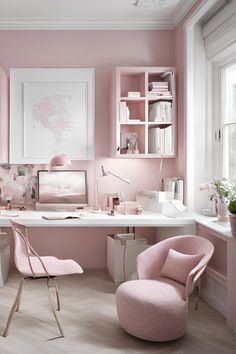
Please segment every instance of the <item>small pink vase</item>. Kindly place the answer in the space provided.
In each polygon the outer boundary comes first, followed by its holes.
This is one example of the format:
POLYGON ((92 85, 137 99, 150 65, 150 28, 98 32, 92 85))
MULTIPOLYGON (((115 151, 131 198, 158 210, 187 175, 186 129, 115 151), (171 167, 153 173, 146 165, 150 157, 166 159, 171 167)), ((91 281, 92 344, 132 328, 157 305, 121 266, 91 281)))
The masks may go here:
POLYGON ((234 237, 236 237, 236 215, 232 214, 229 214, 230 223, 232 235, 234 237))
POLYGON ((229 220, 228 211, 228 203, 227 203, 223 201, 219 201, 217 205, 217 217, 219 221, 225 222, 229 220))

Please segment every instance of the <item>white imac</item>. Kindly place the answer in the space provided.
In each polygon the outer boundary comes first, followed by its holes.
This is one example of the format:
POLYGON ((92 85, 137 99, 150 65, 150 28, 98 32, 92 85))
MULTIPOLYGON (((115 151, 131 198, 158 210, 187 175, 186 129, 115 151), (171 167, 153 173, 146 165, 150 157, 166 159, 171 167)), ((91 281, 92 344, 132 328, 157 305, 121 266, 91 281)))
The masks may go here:
POLYGON ((46 170, 38 170, 38 201, 36 204, 36 210, 61 211, 75 211, 84 207, 88 205, 87 178, 87 172, 84 170, 78 170, 54 171, 50 172, 46 170))

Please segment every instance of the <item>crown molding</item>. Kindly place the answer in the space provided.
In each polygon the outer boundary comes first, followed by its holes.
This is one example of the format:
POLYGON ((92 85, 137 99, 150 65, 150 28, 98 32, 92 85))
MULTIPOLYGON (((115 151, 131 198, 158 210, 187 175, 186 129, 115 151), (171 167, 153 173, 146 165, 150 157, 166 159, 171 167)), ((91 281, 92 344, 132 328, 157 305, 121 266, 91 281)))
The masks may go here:
POLYGON ((196 0, 182 0, 171 17, 166 19, 158 20, 144 20, 140 19, 130 20, 118 20, 94 19, 86 18, 88 19, 81 19, 77 18, 73 19, 67 18, 59 18, 55 20, 47 20, 40 18, 31 18, 27 19, 11 18, 0 19, 0 30, 173 30, 184 17, 192 7, 196 0))
POLYGON ((54 20, 32 19, 0 19, 0 30, 173 30, 174 28, 173 24, 170 20, 154 21, 146 21, 142 20, 128 21, 120 20, 108 21, 104 19, 99 20, 87 19, 60 19, 54 20))
POLYGON ((192 7, 196 1, 197 0, 183 0, 177 7, 175 11, 172 16, 172 24, 174 28, 175 28, 189 11, 192 7))

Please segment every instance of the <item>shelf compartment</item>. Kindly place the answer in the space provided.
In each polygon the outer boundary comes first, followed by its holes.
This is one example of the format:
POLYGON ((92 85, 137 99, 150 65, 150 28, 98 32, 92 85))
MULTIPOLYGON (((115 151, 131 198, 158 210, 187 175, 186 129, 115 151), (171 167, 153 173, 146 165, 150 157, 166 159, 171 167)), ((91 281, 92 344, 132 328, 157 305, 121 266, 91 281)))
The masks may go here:
POLYGON ((145 96, 145 73, 143 72, 137 72, 133 71, 135 72, 121 72, 120 85, 120 96, 124 96, 128 97, 128 92, 140 92, 140 96, 145 96))
POLYGON ((119 151, 120 155, 130 155, 134 157, 134 155, 144 154, 145 152, 145 126, 144 124, 140 125, 132 124, 122 124, 120 127, 120 147, 119 151))
POLYGON ((172 103, 173 102, 160 100, 161 101, 158 101, 148 105, 148 122, 172 122, 173 120, 173 107, 172 103))
POLYGON ((171 71, 168 71, 164 72, 160 72, 152 73, 154 72, 148 73, 148 80, 147 93, 146 93, 148 97, 156 95, 160 95, 161 98, 165 97, 170 99, 172 97, 173 93, 173 72, 171 71), (168 91, 169 95, 166 95, 168 91))
POLYGON ((125 121, 133 120, 140 121, 145 121, 145 100, 121 100, 121 102, 125 103, 129 113, 127 114, 126 119, 120 120, 121 123, 125 121))
POLYGON ((148 133, 148 153, 157 154, 165 156, 170 156, 174 155, 173 148, 173 129, 172 125, 161 125, 157 126, 153 125, 155 126, 149 126, 148 133))

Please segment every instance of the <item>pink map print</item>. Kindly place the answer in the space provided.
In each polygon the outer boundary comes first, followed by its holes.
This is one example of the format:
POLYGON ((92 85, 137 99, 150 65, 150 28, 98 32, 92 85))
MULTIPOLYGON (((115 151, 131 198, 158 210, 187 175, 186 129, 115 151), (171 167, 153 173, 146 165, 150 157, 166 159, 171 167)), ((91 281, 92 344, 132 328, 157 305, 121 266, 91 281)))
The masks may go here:
POLYGON ((71 105, 70 105, 72 97, 68 95, 55 95, 43 98, 38 102, 34 104, 32 108, 33 112, 34 119, 42 124, 45 128, 50 130, 55 137, 56 143, 62 143, 65 139, 65 132, 73 132, 74 128, 73 123, 70 118, 71 118, 71 105))

